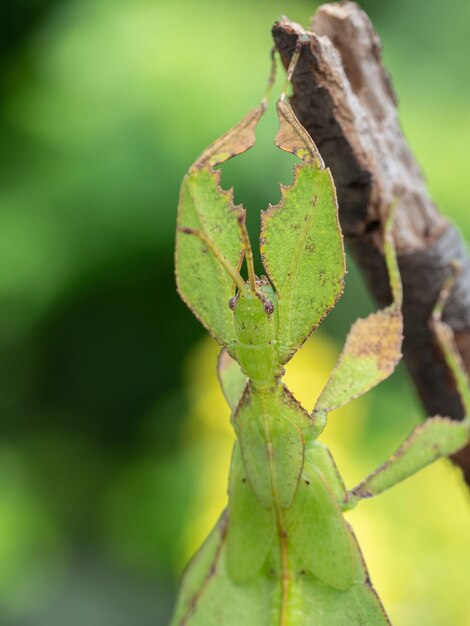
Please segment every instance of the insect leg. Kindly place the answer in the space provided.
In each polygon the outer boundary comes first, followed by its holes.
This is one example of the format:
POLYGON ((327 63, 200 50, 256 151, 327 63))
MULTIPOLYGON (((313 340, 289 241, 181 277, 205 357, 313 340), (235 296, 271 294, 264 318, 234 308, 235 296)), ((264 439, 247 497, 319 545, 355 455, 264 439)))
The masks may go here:
POLYGON ((424 423, 416 427, 411 434, 395 453, 380 467, 372 473, 356 487, 351 492, 352 499, 361 499, 375 496, 383 492, 397 483, 414 474, 436 460, 454 453, 466 445, 470 438, 470 421, 467 417, 464 421, 457 421, 437 416, 429 419, 424 423))

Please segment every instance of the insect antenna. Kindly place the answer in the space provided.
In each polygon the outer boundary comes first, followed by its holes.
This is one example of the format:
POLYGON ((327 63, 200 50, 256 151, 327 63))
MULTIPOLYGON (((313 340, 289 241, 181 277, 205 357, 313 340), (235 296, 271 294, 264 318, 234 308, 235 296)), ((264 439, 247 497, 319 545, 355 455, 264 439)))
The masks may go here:
MULTIPOLYGON (((253 254, 248 232, 246 227, 244 214, 238 217, 238 221, 245 251, 245 256, 248 274, 250 292, 255 295, 256 293, 256 276, 254 266, 253 254)), ((265 109, 275 81, 277 65, 276 54, 276 49, 274 46, 271 51, 271 66, 267 84, 262 103, 265 109)))
POLYGON ((276 76, 277 65, 276 54, 277 49, 274 46, 271 51, 271 65, 270 72, 263 99, 262 102, 266 107, 269 99, 272 88, 275 82, 276 76))
POLYGON ((245 286, 243 279, 239 273, 225 256, 220 251, 214 242, 201 230, 187 227, 183 227, 178 230, 183 233, 195 236, 203 242, 209 249, 232 279, 240 292, 242 296, 245 288, 245 286))
POLYGON ((308 35, 300 35, 297 41, 296 47, 290 62, 288 69, 286 78, 280 98, 280 100, 284 100, 289 86, 291 82, 300 54, 302 45, 308 39, 308 35))

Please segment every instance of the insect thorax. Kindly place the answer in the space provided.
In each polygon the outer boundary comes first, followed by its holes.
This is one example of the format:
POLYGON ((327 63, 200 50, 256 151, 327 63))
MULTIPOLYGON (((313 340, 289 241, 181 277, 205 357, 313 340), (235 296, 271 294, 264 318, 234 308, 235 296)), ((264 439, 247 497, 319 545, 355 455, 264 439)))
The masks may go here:
POLYGON ((256 281, 256 295, 249 290, 248 286, 243 294, 239 294, 231 300, 230 307, 233 311, 235 341, 229 348, 230 353, 239 363, 243 371, 252 381, 257 386, 264 387, 272 385, 279 372, 279 365, 277 355, 278 310, 277 299, 275 292, 266 280, 256 281))

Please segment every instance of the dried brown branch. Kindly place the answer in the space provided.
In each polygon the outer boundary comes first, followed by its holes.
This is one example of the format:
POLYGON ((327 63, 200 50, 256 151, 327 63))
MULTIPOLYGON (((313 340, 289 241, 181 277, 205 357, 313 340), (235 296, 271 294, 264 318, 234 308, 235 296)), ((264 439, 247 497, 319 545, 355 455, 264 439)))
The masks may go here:
MULTIPOLYGON (((338 193, 341 223, 348 247, 361 269, 372 294, 381 306, 390 301, 390 292, 381 247, 381 224, 392 202, 397 201, 394 235, 404 290, 404 357, 426 411, 429 416, 440 414, 461 420, 464 411, 452 378, 429 327, 431 312, 445 277, 449 274, 451 261, 458 260, 463 268, 443 316, 454 330, 457 343, 466 367, 470 372, 470 260, 465 245, 456 229, 441 215, 429 196, 423 176, 404 137, 397 115, 397 102, 388 76, 381 61, 381 44, 367 15, 353 1, 322 5, 313 17, 312 33, 284 18, 273 26, 273 36, 284 65, 288 66, 300 34, 307 34, 293 79, 294 94, 291 101, 295 112, 316 143, 326 163, 332 170, 338 193)), ((470 445, 454 457, 455 462, 462 467, 466 480, 470 486, 470 445)))

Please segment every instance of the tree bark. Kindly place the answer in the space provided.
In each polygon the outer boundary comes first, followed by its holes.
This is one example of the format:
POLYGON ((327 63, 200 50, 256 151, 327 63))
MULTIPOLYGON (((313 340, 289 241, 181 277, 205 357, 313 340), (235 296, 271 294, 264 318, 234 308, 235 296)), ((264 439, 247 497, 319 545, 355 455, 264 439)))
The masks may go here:
MULTIPOLYGON (((401 129, 397 113, 397 100, 381 59, 381 44, 367 15, 353 2, 323 4, 314 16, 311 33, 284 17, 273 26, 273 36, 284 66, 288 66, 300 35, 305 35, 298 64, 293 76, 292 106, 300 121, 315 141, 327 166, 332 170, 338 194, 341 224, 348 248, 358 264, 373 296, 381 307, 389 303, 391 297, 381 246, 381 224, 391 204, 396 201, 394 236, 403 285, 404 344, 403 349, 404 358, 427 414, 462 419, 464 410, 453 379, 429 327, 431 313, 443 282, 450 272, 450 262, 457 259, 463 267, 444 312, 444 319, 454 330, 456 342, 466 367, 470 372, 470 261, 466 246, 455 227, 442 216, 430 198, 424 179, 401 129)), ((454 456, 454 461, 462 468, 466 481, 470 486, 470 445, 454 456)))

